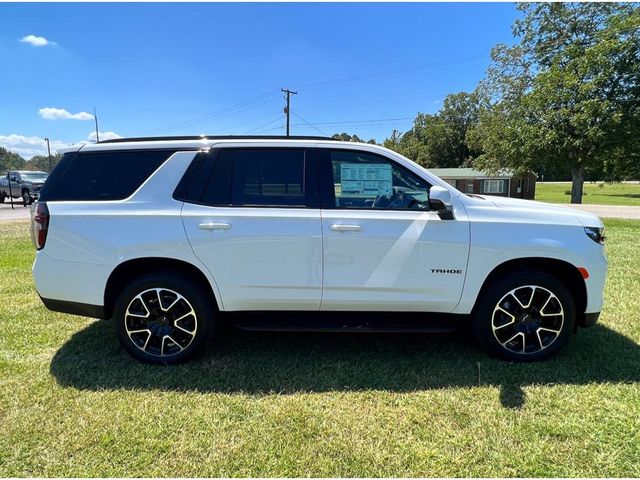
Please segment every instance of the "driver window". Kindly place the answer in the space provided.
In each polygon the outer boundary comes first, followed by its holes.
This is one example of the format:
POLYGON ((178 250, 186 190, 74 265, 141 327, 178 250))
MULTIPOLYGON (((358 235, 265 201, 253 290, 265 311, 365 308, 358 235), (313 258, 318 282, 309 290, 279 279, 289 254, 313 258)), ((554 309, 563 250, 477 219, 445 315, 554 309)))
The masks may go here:
POLYGON ((429 185, 423 180, 409 171, 382 157, 357 151, 331 151, 331 160, 336 208, 406 210, 429 210, 428 196, 429 185))

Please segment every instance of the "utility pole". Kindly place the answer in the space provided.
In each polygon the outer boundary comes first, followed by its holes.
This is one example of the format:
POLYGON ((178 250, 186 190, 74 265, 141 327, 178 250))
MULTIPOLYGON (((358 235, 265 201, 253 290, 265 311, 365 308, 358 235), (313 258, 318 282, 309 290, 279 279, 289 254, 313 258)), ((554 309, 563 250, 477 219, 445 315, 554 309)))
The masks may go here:
POLYGON ((93 107, 95 124, 96 138, 96 143, 99 143, 99 133, 98 124, 98 120, 95 107, 93 107))
POLYGON ((285 106, 284 112, 286 115, 286 136, 290 136, 290 96, 298 93, 284 88, 280 90, 286 94, 286 108, 285 106))
POLYGON ((47 142, 48 156, 49 168, 49 172, 50 174, 52 170, 51 159, 50 146, 50 142, 48 138, 45 138, 46 144, 47 142))

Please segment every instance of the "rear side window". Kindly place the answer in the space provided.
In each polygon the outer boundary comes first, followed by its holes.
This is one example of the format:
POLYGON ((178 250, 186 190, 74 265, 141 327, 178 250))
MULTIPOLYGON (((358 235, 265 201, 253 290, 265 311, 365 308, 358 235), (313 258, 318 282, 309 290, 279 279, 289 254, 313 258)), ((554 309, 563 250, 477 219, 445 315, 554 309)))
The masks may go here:
POLYGON ((172 150, 138 150, 136 151, 120 151, 76 153, 66 154, 48 178, 41 193, 41 201, 93 201, 120 200, 128 197, 163 163, 176 151, 172 150))
POLYGON ((180 199, 212 206, 239 206, 304 207, 310 199, 305 183, 310 181, 306 174, 307 161, 304 149, 248 148, 244 149, 222 149, 217 157, 209 158, 209 168, 204 168, 195 178, 188 194, 180 199))
POLYGON ((249 205, 304 206, 304 151, 291 149, 271 149, 267 150, 236 150, 233 162, 232 187, 232 205, 249 205))

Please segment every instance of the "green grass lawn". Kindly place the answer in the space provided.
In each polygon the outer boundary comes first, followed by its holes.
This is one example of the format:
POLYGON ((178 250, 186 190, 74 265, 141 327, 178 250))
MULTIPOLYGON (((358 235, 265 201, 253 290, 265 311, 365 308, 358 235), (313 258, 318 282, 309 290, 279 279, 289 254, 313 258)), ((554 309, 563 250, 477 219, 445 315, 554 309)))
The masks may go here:
MULTIPOLYGON (((590 183, 592 182, 585 182, 584 187, 583 204, 590 204, 617 205, 633 205, 640 206, 640 184, 633 184, 619 183, 609 184, 602 182, 590 183)), ((538 182, 536 185, 536 193, 535 200, 557 203, 570 203, 570 194, 571 186, 571 182, 561 183, 544 183, 538 182)))
POLYGON ((0 476, 569 476, 640 477, 640 255, 638 249, 640 221, 606 221, 610 264, 605 307, 599 326, 578 332, 569 345, 550 361, 534 364, 511 364, 489 358, 465 335, 250 334, 224 331, 201 359, 181 366, 161 367, 138 364, 118 346, 111 323, 47 312, 35 292, 29 270, 34 257, 25 222, 0 223, 0 476))

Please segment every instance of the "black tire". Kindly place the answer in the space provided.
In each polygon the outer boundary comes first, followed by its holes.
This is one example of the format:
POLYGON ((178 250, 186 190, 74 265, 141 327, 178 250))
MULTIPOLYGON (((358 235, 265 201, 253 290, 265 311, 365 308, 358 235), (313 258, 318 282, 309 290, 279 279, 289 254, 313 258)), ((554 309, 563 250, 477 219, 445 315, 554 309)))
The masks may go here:
POLYGON ((4 194, 0 194, 0 203, 4 203, 5 202, 6 196, 4 194))
POLYGON ((113 317, 118 338, 125 350, 138 360, 148 363, 168 365, 187 361, 199 353, 209 340, 215 316, 215 308, 206 289, 176 272, 156 272, 139 277, 126 286, 116 300, 113 317), (140 317, 146 312, 148 318, 140 317), (188 314, 190 307, 193 314, 188 314))
POLYGON ((547 359, 565 345, 575 328, 576 316, 575 303, 571 294, 564 284, 552 275, 538 271, 529 270, 512 273, 504 276, 493 283, 479 300, 472 317, 474 333, 479 342, 490 354, 508 361, 525 362, 537 361, 547 359))
POLYGON ((22 193, 22 198, 23 204, 26 208, 30 203, 30 196, 28 190, 24 190, 22 193))

